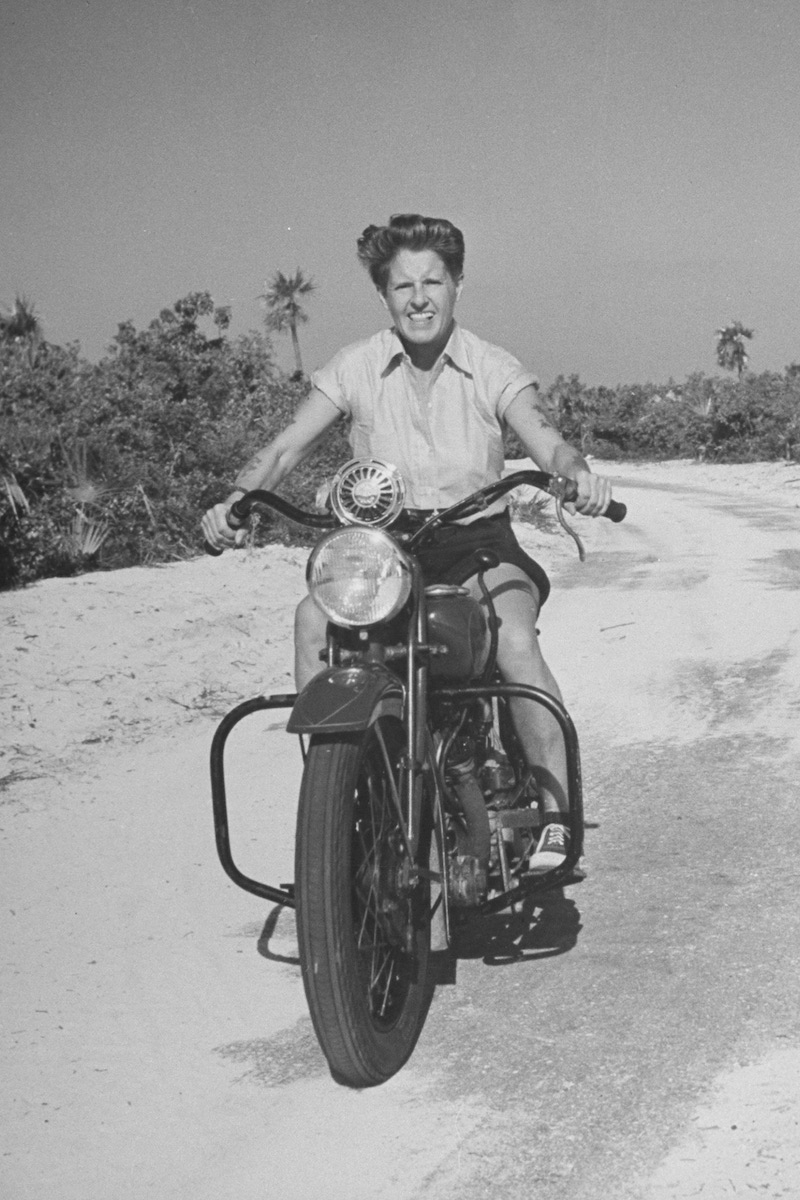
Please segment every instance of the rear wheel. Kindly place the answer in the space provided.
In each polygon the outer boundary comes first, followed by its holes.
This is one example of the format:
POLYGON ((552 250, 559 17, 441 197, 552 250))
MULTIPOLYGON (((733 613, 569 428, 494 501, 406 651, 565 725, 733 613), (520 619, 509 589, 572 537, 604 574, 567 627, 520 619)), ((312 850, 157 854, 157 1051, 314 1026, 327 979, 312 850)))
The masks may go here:
MULTIPOLYGON (((397 809, 399 794, 399 764, 404 748, 404 729, 398 719, 384 716, 359 734, 312 738, 307 755, 299 803, 296 849, 296 891, 299 950, 306 994, 315 1031, 336 1080, 349 1086, 364 1087, 381 1083, 398 1071, 410 1056, 423 1025, 432 990, 426 979, 430 944, 430 888, 423 877, 415 879, 408 863, 397 809)), ((419 847, 419 862, 427 866, 429 837, 419 847)))

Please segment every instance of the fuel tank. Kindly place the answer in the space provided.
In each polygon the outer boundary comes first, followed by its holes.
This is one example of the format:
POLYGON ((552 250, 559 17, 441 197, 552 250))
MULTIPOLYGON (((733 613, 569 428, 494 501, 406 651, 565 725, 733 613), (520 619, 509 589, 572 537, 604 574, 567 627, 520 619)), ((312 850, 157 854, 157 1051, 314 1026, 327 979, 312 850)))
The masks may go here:
POLYGON ((446 653, 431 655, 429 670, 431 677, 455 682, 469 680, 480 674, 487 661, 490 645, 488 623, 483 609, 466 588, 453 585, 436 584, 425 588, 428 616, 428 642, 446 647, 446 653))

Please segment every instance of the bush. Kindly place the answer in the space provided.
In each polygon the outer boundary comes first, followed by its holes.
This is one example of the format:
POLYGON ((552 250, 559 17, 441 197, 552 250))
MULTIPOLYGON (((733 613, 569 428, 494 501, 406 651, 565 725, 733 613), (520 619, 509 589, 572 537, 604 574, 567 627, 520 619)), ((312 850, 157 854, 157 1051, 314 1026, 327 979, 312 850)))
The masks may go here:
POLYGON ((785 374, 745 375, 738 381, 696 375, 690 376, 682 387, 671 381, 661 389, 651 385, 624 385, 615 389, 584 387, 577 376, 559 377, 544 396, 564 437, 587 453, 610 458, 659 459, 690 457, 730 462, 795 458, 800 450, 800 373, 788 367, 785 374))
MULTIPOLYGON (((77 348, 0 339, 0 587, 86 570, 153 563, 188 557, 201 551, 199 517, 206 508, 227 494, 242 463, 290 420, 309 383, 277 371, 269 339, 257 333, 229 339, 230 311, 215 307, 209 294, 197 291, 163 310, 145 330, 121 323, 107 355, 95 366, 80 358, 77 348)), ((565 438, 588 454, 617 458, 697 457, 727 462, 797 456, 800 446, 800 365, 793 364, 782 374, 743 375, 739 381, 692 374, 684 384, 585 387, 577 375, 559 377, 540 399, 565 438)), ((302 507, 308 507, 320 482, 351 456, 341 422, 286 482, 281 493, 302 507)), ((288 522, 262 520, 254 540, 298 543, 311 538, 288 522)), ((524 450, 510 432, 505 440, 508 458, 524 457, 524 450)))
MULTIPOLYGON (((165 310, 142 332, 127 323, 120 325, 109 353, 96 367, 80 359, 76 348, 43 347, 33 358, 14 344, 0 343, 2 458, 0 466, 0 587, 99 567, 110 568, 184 558, 201 551, 200 514, 227 494, 242 462, 288 421, 309 386, 277 371, 268 339, 255 333, 229 341, 224 310, 215 309, 208 293, 194 293, 165 310), (210 316, 220 336, 208 337, 199 325, 210 316)), ((285 494, 306 505, 322 474, 331 473, 349 454, 340 429, 296 471, 285 494)), ((259 540, 288 540, 285 524, 261 525, 259 540)))

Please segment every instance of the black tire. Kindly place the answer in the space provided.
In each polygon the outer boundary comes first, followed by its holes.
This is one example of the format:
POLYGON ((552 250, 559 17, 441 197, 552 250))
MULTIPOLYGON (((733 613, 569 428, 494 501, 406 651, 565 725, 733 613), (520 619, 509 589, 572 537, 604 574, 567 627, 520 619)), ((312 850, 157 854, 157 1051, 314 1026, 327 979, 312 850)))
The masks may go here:
MULTIPOLYGON (((384 717, 358 735, 314 736, 309 746, 299 800, 295 869, 299 953, 305 990, 315 1031, 336 1081, 358 1089, 382 1083, 400 1069, 414 1050, 433 992, 427 978, 430 943, 430 885, 422 878, 412 889, 401 882, 402 843, 392 789, 397 786, 397 763, 404 750, 404 726, 394 717, 384 717)), ((431 839, 423 837, 418 860, 427 867, 431 839)))

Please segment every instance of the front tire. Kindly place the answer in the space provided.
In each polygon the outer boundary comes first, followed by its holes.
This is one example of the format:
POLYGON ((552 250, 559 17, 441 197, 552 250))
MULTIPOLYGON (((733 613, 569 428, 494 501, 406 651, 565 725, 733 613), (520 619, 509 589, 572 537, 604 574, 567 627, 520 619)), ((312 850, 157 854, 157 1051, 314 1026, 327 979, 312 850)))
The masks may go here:
MULTIPOLYGON (((382 1083, 402 1067, 412 1052, 424 1022, 433 989, 427 979, 430 944, 430 887, 424 875, 410 885, 396 802, 399 791, 399 762, 404 750, 404 726, 394 717, 383 717, 356 735, 313 736, 308 750, 299 800, 295 866, 298 939, 304 986, 315 1031, 336 1081, 358 1088, 382 1083)), ((429 839, 422 838, 418 858, 420 865, 428 866, 429 839)))

